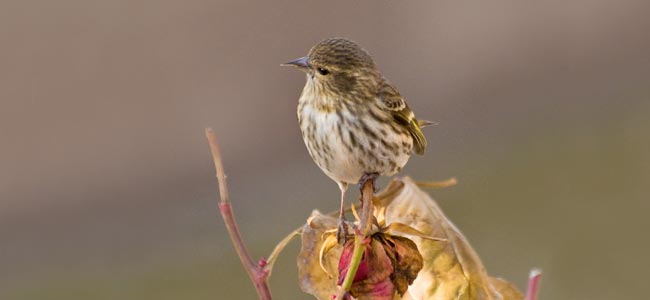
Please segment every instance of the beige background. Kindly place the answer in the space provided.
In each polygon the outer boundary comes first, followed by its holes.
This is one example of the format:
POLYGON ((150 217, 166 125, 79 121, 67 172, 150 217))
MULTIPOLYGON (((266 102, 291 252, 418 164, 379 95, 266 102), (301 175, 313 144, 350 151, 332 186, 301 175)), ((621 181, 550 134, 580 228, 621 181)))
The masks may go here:
MULTIPOLYGON (((33 1, 2 0, 0 6, 0 299, 254 299, 254 292, 236 258, 217 210, 217 190, 203 128, 212 125, 220 136, 234 204, 245 237, 255 257, 267 255, 278 240, 302 222, 314 207, 328 212, 337 208, 338 189, 309 159, 297 127, 295 108, 304 80, 303 75, 278 64, 304 55, 313 43, 330 36, 347 36, 359 42, 373 54, 383 72, 399 89, 419 117, 440 122, 425 132, 430 144, 425 157, 414 157, 404 172, 420 179, 459 178, 459 186, 431 192, 476 248, 491 274, 506 277, 522 287, 530 267, 544 269, 542 299, 643 299, 647 294, 650 164, 650 4, 646 1, 496 1, 485 2, 425 1, 402 3, 379 1, 259 1, 33 1)), ((280 260, 270 283, 277 299, 309 299, 297 289, 295 258, 298 246, 294 243, 280 260)))

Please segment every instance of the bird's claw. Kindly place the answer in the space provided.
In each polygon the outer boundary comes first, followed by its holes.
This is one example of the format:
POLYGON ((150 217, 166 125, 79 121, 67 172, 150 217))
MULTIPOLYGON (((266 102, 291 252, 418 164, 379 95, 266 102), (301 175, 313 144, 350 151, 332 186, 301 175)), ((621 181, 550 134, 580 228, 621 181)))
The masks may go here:
POLYGON ((379 177, 379 173, 364 173, 360 179, 358 185, 359 183, 359 188, 362 192, 366 182, 371 181, 373 184, 373 193, 376 193, 378 189, 376 185, 375 184, 375 180, 379 177))

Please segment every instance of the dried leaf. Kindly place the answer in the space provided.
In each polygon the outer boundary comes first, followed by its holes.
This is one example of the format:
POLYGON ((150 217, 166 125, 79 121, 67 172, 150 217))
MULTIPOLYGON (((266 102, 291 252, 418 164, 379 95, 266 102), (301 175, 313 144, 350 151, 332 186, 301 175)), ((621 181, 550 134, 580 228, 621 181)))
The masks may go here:
POLYGON ((387 224, 400 223, 410 226, 427 236, 447 239, 447 243, 424 238, 415 235, 410 237, 416 244, 424 259, 424 267, 408 290, 412 299, 457 300, 514 300, 523 299, 523 295, 514 287, 500 280, 488 276, 482 263, 461 232, 450 222, 436 203, 429 195, 416 186, 413 180, 407 177, 400 180, 394 179, 384 191, 377 195, 375 204, 378 208, 385 207, 385 219, 387 224))
POLYGON ((301 238, 302 242, 301 250, 297 259, 299 280, 299 285, 304 292, 311 294, 321 300, 330 300, 337 290, 337 278, 328 274, 338 274, 338 263, 343 248, 337 244, 328 251, 324 252, 323 256, 319 260, 319 253, 325 241, 321 237, 326 231, 337 227, 337 219, 330 216, 324 215, 317 211, 313 211, 306 224, 303 226, 301 238))

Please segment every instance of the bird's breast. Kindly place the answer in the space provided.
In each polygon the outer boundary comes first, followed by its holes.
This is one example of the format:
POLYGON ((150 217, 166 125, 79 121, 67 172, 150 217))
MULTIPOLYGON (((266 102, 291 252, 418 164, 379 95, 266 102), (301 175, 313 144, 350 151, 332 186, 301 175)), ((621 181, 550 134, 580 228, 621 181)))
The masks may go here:
POLYGON ((412 139, 402 132, 396 132, 386 123, 361 110, 351 111, 342 106, 333 110, 323 110, 316 104, 322 102, 322 100, 303 98, 307 95, 303 93, 298 106, 298 116, 300 127, 305 144, 311 156, 316 163, 329 177, 338 182, 356 183, 364 173, 377 173, 385 175, 391 175, 399 171, 406 163, 411 152, 412 144, 412 139))

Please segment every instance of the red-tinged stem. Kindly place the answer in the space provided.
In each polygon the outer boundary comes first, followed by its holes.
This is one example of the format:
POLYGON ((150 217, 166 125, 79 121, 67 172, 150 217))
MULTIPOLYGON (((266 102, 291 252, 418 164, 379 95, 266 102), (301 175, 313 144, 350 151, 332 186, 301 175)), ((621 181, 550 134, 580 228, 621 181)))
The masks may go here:
POLYGON ((374 180, 367 180, 364 184, 361 197, 362 205, 362 210, 359 222, 359 228, 355 232, 355 239, 353 251, 346 275, 340 289, 335 298, 337 300, 345 299, 345 297, 351 288, 357 271, 363 256, 364 249, 366 245, 364 241, 369 234, 372 227, 373 206, 374 186, 374 180))
POLYGON ((541 275, 542 275, 541 271, 537 269, 533 269, 530 274, 529 277, 525 300, 537 300, 540 286, 541 275))
POLYGON ((268 271, 260 264, 256 264, 251 258, 246 248, 238 228, 229 199, 226 182, 226 178, 224 170, 220 151, 215 132, 210 128, 206 128, 205 133, 209 143, 216 171, 216 175, 219 187, 220 195, 220 199, 219 208, 233 245, 250 279, 253 283, 257 291, 260 300, 272 300, 271 293, 268 284, 268 271))

